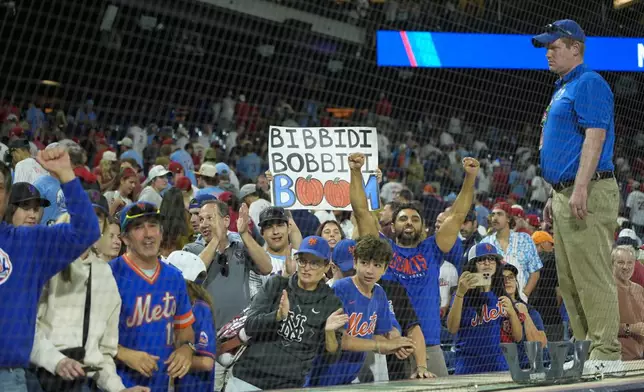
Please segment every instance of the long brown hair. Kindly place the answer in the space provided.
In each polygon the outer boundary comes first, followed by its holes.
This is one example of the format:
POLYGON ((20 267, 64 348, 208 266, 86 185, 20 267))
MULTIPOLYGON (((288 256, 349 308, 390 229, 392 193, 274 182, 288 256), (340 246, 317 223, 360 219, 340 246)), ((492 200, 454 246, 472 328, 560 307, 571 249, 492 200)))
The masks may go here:
POLYGON ((187 291, 192 305, 198 300, 205 302, 209 305, 213 318, 212 321, 214 325, 214 318, 215 312, 214 303, 211 297, 204 287, 194 282, 186 280, 187 286, 187 291))

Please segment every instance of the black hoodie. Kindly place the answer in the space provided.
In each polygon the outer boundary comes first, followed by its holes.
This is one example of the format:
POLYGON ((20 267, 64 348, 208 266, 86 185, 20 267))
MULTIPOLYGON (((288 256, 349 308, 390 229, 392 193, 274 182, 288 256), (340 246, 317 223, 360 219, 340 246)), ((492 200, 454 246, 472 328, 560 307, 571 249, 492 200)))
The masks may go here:
MULTIPOLYGON (((297 274, 289 278, 274 276, 267 281, 263 288, 253 299, 245 325, 245 332, 251 339, 250 345, 237 363, 233 366, 233 376, 262 389, 272 389, 302 387, 315 357, 325 351, 325 326, 327 318, 335 311, 343 307, 341 302, 330 287, 321 281, 315 291, 306 291, 297 285, 297 274), (290 309, 288 318, 282 321, 276 320, 280 299, 284 288, 288 294, 290 309)), ((339 344, 341 344, 342 331, 340 330, 335 333, 339 344)), ((342 353, 339 348, 337 354, 342 353)))

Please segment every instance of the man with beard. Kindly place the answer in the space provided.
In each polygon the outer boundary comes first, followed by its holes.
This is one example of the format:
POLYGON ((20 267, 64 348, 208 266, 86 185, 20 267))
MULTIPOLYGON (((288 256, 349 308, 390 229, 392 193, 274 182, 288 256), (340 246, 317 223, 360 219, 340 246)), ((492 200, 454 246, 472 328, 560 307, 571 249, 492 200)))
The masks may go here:
MULTIPOLYGON (((393 257, 382 280, 395 280, 405 287, 420 321, 421 328, 426 339, 426 348, 428 371, 445 378, 448 374, 440 343, 440 315, 439 272, 442 261, 458 240, 459 231, 472 204, 475 181, 480 166, 478 161, 472 158, 465 158, 462 163, 466 174, 460 192, 444 222, 435 234, 421 241, 421 234, 424 229, 422 216, 415 205, 400 205, 393 214, 395 241, 391 241, 393 257)), ((378 234, 369 209, 363 186, 362 168, 366 158, 361 152, 349 155, 349 166, 351 170, 351 183, 350 187, 351 203, 361 236, 378 234)))
MULTIPOLYGON (((260 275, 251 271, 249 278, 251 300, 257 294, 267 280, 274 275, 278 275, 287 277, 293 275, 296 271, 296 265, 293 256, 300 244, 291 242, 291 230, 297 230, 297 226, 290 224, 284 208, 271 206, 264 210, 260 215, 259 226, 261 234, 265 241, 264 249, 270 258, 273 269, 269 275, 260 275)), ((299 235, 300 240, 301 243, 301 235, 299 235)))
POLYGON ((476 210, 473 207, 468 213, 462 226, 460 230, 460 236, 462 239, 462 247, 465 251, 461 261, 461 265, 464 265, 467 261, 467 250, 481 242, 483 238, 478 230, 478 223, 476 210))

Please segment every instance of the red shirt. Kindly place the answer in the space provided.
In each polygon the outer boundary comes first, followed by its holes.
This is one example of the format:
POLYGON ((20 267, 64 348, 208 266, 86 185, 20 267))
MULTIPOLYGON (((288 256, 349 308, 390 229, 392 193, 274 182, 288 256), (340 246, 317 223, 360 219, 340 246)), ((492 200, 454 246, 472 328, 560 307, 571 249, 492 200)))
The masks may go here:
POLYGON ((636 261, 634 265, 634 271, 632 275, 630 280, 635 283, 639 284, 639 285, 644 287, 644 265, 638 261, 636 261))

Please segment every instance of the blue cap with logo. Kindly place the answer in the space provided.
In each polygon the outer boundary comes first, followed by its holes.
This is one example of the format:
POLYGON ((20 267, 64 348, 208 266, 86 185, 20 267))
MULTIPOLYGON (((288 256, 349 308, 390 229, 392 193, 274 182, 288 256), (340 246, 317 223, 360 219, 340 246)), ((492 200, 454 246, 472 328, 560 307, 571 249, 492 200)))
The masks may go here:
POLYGON ((351 239, 343 239, 337 243, 334 249, 333 248, 332 259, 333 263, 343 272, 347 272, 354 269, 354 252, 356 245, 356 241, 351 239))
POLYGON ((327 240, 319 236, 308 236, 302 240, 300 247, 295 254, 307 253, 323 259, 328 260, 331 258, 331 250, 327 240))
POLYGON ((480 243, 471 247, 468 252, 468 262, 472 261, 472 260, 488 256, 493 256, 500 260, 503 258, 495 246, 489 243, 480 243))
POLYGON ((211 194, 199 194, 190 200, 190 201, 188 209, 191 209, 200 208, 204 202, 213 200, 217 200, 217 197, 211 194))
POLYGON ((585 42, 586 37, 584 31, 576 21, 565 19, 567 20, 559 20, 545 26, 546 33, 541 34, 533 37, 532 42, 533 46, 539 48, 546 46, 561 38, 570 38, 576 41, 585 42))
POLYGON ((121 231, 125 232, 129 224, 133 222, 135 219, 147 216, 159 216, 159 211, 156 205, 152 203, 139 201, 139 202, 129 204, 122 209, 120 213, 120 221, 121 231))

